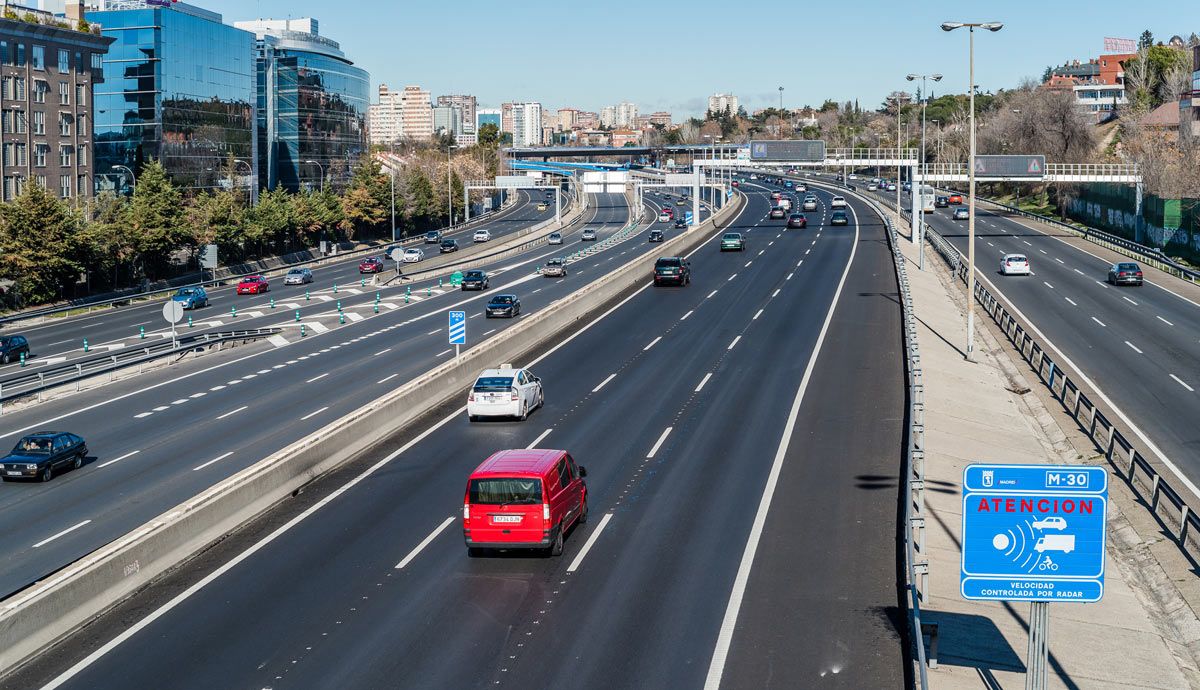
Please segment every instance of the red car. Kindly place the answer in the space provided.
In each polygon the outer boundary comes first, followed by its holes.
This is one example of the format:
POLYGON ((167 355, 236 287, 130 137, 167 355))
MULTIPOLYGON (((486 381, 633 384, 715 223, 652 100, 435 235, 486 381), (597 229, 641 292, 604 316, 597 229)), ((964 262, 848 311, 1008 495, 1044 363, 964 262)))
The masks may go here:
POLYGON ((672 219, 674 219, 674 212, 673 207, 667 206, 662 207, 662 213, 666 215, 672 219))
POLYGON ((731 182, 731 186, 737 188, 735 187, 739 187, 739 182, 738 180, 734 180, 731 182))
POLYGON ((384 263, 382 259, 378 257, 369 257, 360 262, 358 269, 360 274, 371 273, 378 273, 384 270, 384 263))
POLYGON ((261 294, 269 291, 269 283, 265 277, 261 275, 252 275, 243 278, 238 284, 236 290, 236 294, 240 295, 245 294, 261 294))
POLYGON ((539 549, 552 556, 562 555, 564 534, 575 525, 585 522, 588 514, 586 472, 565 450, 522 449, 498 451, 478 466, 468 479, 463 505, 463 533, 469 557, 479 557, 488 549, 539 549))
POLYGON ((963 197, 959 194, 951 194, 948 199, 949 204, 959 205, 963 203, 963 197))

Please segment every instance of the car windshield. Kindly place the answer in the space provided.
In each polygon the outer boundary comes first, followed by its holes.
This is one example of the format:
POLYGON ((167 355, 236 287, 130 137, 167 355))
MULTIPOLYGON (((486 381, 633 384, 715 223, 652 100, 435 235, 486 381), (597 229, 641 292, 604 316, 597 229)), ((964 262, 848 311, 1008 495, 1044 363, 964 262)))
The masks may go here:
POLYGON ((505 295, 503 296, 497 296, 492 298, 491 303, 494 304, 513 304, 513 297, 505 295))
POLYGON ((558 233, 552 233, 550 236, 551 239, 558 239, 562 236, 558 233))
POLYGON ((27 437, 20 440, 14 449, 14 453, 49 453, 51 448, 51 439, 47 438, 27 437))
POLYGON ((11 337, 6 337, 0 336, 0 347, 5 347, 9 345, 11 341, 11 337))
POLYGON ((563 262, 557 259, 553 259, 548 261, 547 262, 546 266, 554 267, 561 266, 563 262))
POLYGON ((473 390, 479 392, 506 392, 512 387, 513 379, 510 375, 502 377, 480 377, 475 384, 473 390))
POLYGON ((293 275, 298 276, 303 275, 303 271, 299 269, 293 269, 288 272, 288 275, 293 275))
POLYGON ((1025 262, 1026 258, 1022 256, 1014 256, 1007 259, 1008 263, 1018 263, 1025 262))
POLYGON ((415 249, 407 249, 404 254, 414 255, 419 254, 421 250, 415 249))
POLYGON ((542 488, 540 479, 517 478, 493 478, 489 479, 472 479, 469 492, 471 504, 490 505, 514 504, 521 505, 534 505, 542 502, 542 488))
POLYGON ((464 274, 464 278, 472 280, 481 279, 483 278, 483 272, 475 270, 473 271, 468 271, 464 274))
POLYGON ((183 288, 178 291, 177 295, 182 296, 189 296, 197 294, 196 290, 189 288, 183 288))

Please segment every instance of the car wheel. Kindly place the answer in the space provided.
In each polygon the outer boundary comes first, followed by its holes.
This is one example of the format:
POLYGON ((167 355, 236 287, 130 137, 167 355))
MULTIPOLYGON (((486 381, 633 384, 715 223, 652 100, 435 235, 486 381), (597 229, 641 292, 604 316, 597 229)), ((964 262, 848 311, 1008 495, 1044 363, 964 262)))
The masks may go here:
POLYGON ((563 554, 564 546, 563 539, 564 541, 562 525, 560 525, 556 531, 557 531, 554 541, 549 548, 549 555, 553 557, 559 557, 563 554))
POLYGON ((588 509, 589 511, 588 503, 586 495, 585 495, 580 515, 578 519, 578 524, 586 524, 588 517, 588 509))
POLYGON ((520 414, 517 418, 521 421, 525 421, 528 417, 528 409, 523 403, 522 405, 520 414))
POLYGON ((8 353, 4 353, 0 358, 0 363, 7 364, 11 362, 10 356, 8 353))
POLYGON ((539 401, 537 406, 539 409, 543 407, 545 403, 544 389, 539 391, 539 401))
POLYGON ((83 464, 84 460, 84 454, 78 454, 75 458, 73 464, 73 469, 77 470, 81 468, 83 464))
POLYGON ((48 463, 44 470, 40 473, 39 477, 42 482, 49 482, 53 477, 53 470, 51 465, 48 463))

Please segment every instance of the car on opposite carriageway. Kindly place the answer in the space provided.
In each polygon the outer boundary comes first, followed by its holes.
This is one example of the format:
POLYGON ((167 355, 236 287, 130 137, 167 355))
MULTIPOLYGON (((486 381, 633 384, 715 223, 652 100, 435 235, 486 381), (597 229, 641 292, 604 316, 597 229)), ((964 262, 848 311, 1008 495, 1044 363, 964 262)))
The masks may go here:
POLYGON ((208 306, 209 302, 207 294, 204 288, 200 286, 195 286, 191 287, 182 287, 172 296, 172 300, 181 304, 184 309, 196 309, 208 306))
POLYGON ((541 270, 541 274, 546 277, 565 277, 567 274, 566 264, 562 258, 550 258, 544 265, 541 270))
POLYGON ((665 238, 664 233, 660 230, 655 229, 649 232, 648 238, 648 242, 653 243, 663 242, 665 238))
POLYGON ((314 279, 311 269, 305 268, 293 268, 284 276, 284 285, 298 285, 312 283, 314 279))
POLYGON ((238 284, 236 288, 236 294, 240 295, 247 294, 261 294, 269 291, 269 282, 263 275, 251 275, 243 278, 238 284))
POLYGON ((486 290, 489 286, 489 278, 485 271, 476 269, 472 269, 464 272, 460 287, 462 291, 475 290, 486 290))
POLYGON ((521 303, 518 297, 514 294, 497 294, 490 299, 485 308, 485 318, 514 318, 520 314, 521 308, 521 303))

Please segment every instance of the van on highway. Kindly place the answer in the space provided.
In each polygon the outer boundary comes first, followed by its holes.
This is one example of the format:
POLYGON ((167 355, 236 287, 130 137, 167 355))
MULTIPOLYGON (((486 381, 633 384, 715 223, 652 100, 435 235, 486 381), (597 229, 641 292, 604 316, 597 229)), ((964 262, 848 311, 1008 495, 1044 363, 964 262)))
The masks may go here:
POLYGON ((540 550, 550 556, 561 556, 565 534, 575 525, 586 522, 588 511, 588 496, 585 481, 586 469, 578 465, 568 452, 563 450, 520 449, 499 451, 488 458, 470 474, 464 496, 463 517, 463 534, 470 558, 482 556, 490 549, 519 549, 540 550))

